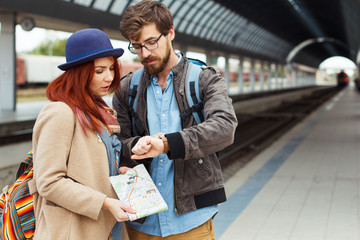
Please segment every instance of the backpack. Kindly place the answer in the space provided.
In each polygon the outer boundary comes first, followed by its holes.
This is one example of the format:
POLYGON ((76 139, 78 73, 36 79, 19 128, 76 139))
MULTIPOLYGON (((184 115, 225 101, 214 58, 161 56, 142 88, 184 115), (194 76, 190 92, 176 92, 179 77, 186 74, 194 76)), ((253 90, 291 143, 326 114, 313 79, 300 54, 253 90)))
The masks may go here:
POLYGON ((27 158, 19 165, 16 175, 16 181, 12 185, 4 187, 0 199, 0 239, 5 240, 19 240, 32 239, 35 231, 35 220, 32 195, 30 195, 28 183, 33 177, 33 152, 30 151, 27 158))
MULTIPOLYGON (((187 58, 189 65, 187 69, 185 81, 185 88, 186 96, 189 107, 182 112, 180 116, 183 120, 192 114, 198 124, 204 121, 203 104, 200 98, 199 89, 199 77, 201 72, 206 65, 205 63, 199 60, 195 59, 187 58)), ((145 130, 140 121, 136 112, 137 90, 138 85, 141 77, 143 73, 143 67, 134 72, 132 77, 128 94, 129 94, 129 113, 132 118, 133 125, 137 127, 135 133, 135 128, 133 127, 134 131, 134 136, 144 136, 145 130)))

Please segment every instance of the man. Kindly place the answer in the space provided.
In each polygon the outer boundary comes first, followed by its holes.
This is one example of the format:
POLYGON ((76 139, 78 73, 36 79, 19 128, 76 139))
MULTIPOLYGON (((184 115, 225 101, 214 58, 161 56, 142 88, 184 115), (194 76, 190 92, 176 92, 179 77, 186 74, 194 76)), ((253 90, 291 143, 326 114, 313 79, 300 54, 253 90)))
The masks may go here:
POLYGON ((212 219, 218 211, 217 204, 226 201, 222 172, 216 153, 233 143, 234 134, 237 122, 231 100, 228 96, 224 79, 211 67, 205 67, 201 73, 199 79, 200 96, 204 104, 204 122, 197 124, 192 115, 184 119, 179 116, 188 106, 185 94, 185 74, 189 63, 184 56, 175 53, 172 44, 175 37, 175 33, 171 14, 165 5, 155 1, 145 0, 127 9, 123 15, 120 25, 120 30, 124 37, 130 41, 129 50, 139 56, 144 67, 144 71, 140 79, 137 94, 136 112, 145 132, 146 137, 134 136, 134 132, 138 132, 139 126, 134 123, 129 111, 129 91, 132 74, 128 75, 122 80, 120 90, 115 93, 113 100, 113 106, 118 114, 118 121, 121 127, 121 133, 119 137, 122 142, 122 150, 121 163, 131 167, 139 163, 137 159, 151 158, 150 173, 161 194, 169 206, 167 211, 148 216, 144 223, 128 222, 127 227, 130 239, 215 239, 214 231, 212 225, 212 219))

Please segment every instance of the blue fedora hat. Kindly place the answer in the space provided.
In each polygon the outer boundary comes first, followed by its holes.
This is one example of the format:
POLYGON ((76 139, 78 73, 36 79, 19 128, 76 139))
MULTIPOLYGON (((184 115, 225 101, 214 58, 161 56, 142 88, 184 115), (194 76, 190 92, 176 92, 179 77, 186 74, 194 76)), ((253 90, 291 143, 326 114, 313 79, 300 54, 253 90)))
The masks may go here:
POLYGON ((65 47, 66 63, 59 65, 58 68, 62 70, 66 70, 77 65, 94 60, 94 59, 112 56, 118 57, 122 56, 124 51, 122 48, 118 48, 114 49, 111 43, 109 38, 106 33, 98 29, 92 28, 86 28, 78 31, 72 34, 68 39, 65 47))

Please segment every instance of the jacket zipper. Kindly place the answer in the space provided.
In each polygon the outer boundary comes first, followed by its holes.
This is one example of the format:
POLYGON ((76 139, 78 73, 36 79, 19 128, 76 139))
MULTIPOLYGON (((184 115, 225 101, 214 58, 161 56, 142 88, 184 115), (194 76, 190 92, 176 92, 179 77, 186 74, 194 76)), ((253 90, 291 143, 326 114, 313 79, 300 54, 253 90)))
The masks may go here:
MULTIPOLYGON (((140 94, 143 96, 145 104, 145 108, 143 109, 145 109, 143 117, 144 117, 145 122, 145 126, 144 126, 146 133, 150 134, 149 133, 148 124, 146 116, 147 116, 147 106, 146 95, 146 91, 145 91, 149 85, 148 83, 147 85, 145 80, 145 84, 146 86, 141 90, 144 91, 140 94)), ((139 100, 140 99, 138 99, 137 104, 139 100)))
MULTIPOLYGON (((177 217, 178 215, 177 205, 176 196, 176 187, 175 182, 176 174, 177 174, 175 170, 175 161, 173 161, 174 177, 173 181, 174 191, 174 202, 175 208, 174 210, 177 217)), ((180 109, 177 97, 176 98, 175 82, 173 78, 173 92, 176 102, 179 112, 180 114, 180 109)), ((183 96, 183 90, 181 89, 179 89, 179 94, 183 96)), ((181 129, 183 129, 183 119, 180 119, 181 125, 181 129)), ((181 86, 181 83, 180 84, 181 86)))

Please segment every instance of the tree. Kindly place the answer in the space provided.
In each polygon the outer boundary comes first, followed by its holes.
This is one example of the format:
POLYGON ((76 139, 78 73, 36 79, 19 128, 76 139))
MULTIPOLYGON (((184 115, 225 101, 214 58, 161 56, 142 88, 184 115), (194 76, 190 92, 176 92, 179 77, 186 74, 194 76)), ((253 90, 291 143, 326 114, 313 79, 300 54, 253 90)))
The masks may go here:
POLYGON ((30 52, 30 54, 39 55, 61 56, 65 56, 65 46, 67 39, 58 39, 54 41, 49 40, 45 40, 43 41, 36 47, 30 52))

